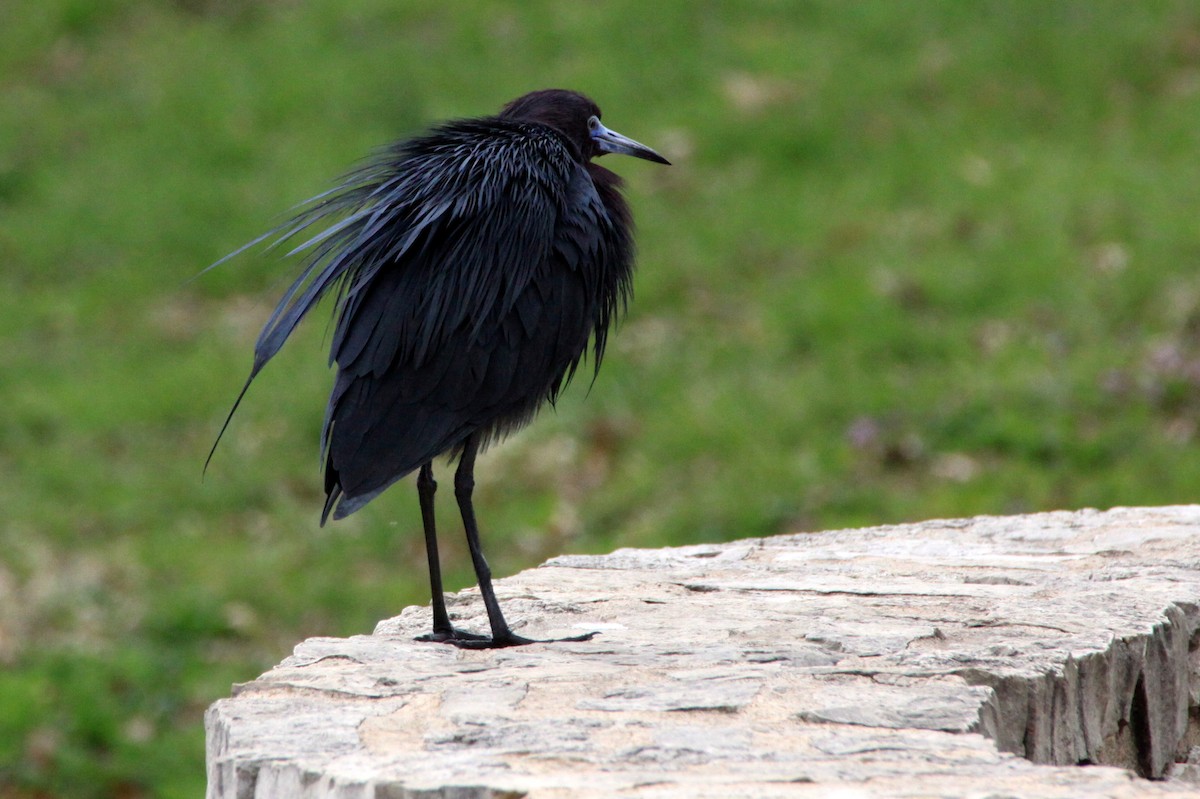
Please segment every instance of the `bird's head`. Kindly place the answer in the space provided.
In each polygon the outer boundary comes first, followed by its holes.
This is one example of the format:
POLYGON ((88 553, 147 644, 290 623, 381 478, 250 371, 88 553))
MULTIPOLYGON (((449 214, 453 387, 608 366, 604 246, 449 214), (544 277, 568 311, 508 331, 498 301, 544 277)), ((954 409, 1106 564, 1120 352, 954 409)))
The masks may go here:
POLYGON ((671 163, 651 148, 607 128, 600 121, 601 113, 599 108, 591 99, 580 93, 561 89, 548 89, 529 93, 508 103, 501 112, 499 117, 549 125, 562 133, 576 146, 584 161, 608 153, 624 154, 663 164, 671 163))

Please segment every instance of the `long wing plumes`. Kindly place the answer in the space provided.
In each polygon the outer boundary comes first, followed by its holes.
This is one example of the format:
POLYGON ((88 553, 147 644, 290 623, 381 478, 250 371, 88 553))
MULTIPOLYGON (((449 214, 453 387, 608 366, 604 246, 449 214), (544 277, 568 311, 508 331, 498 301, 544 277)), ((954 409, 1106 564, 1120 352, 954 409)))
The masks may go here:
POLYGON ((288 253, 305 253, 305 268, 280 301, 258 337, 252 370, 219 435, 218 442, 251 382, 309 312, 332 290, 338 298, 330 358, 340 368, 322 436, 330 508, 341 493, 361 500, 338 509, 349 513, 410 469, 457 444, 466 430, 481 428, 488 408, 499 414, 512 399, 496 386, 514 378, 497 376, 504 358, 511 373, 534 368, 527 352, 518 357, 514 336, 528 341, 537 318, 546 316, 566 341, 547 356, 562 362, 558 377, 551 376, 537 401, 551 399, 583 355, 574 342, 579 321, 593 335, 597 369, 608 323, 619 311, 628 289, 632 252, 623 219, 614 221, 582 164, 577 162, 559 134, 546 126, 492 118, 448 123, 425 136, 388 147, 328 192, 310 200, 292 219, 267 234, 275 248, 317 230, 288 253), (330 447, 332 426, 344 431, 338 446, 342 463, 378 464, 346 486, 330 447), (407 408, 404 420, 389 406, 433 393, 437 401, 407 408), (576 309, 545 309, 552 298, 571 297, 576 309), (541 281, 560 282, 525 291, 538 274, 541 281), (380 447, 379 455, 359 457, 361 447, 380 447))
POLYGON ((251 371, 223 423, 205 463, 207 468, 220 441, 252 382, 266 364, 278 351, 299 322, 328 292, 341 286, 347 276, 361 266, 362 256, 370 243, 371 221, 388 212, 388 190, 396 188, 398 174, 388 168, 390 162, 398 156, 403 160, 402 146, 381 152, 362 167, 347 174, 339 185, 307 201, 291 219, 276 227, 217 262, 211 269, 264 241, 270 241, 268 249, 279 248, 319 222, 344 217, 288 252, 288 257, 309 250, 303 271, 285 293, 257 338, 251 371))

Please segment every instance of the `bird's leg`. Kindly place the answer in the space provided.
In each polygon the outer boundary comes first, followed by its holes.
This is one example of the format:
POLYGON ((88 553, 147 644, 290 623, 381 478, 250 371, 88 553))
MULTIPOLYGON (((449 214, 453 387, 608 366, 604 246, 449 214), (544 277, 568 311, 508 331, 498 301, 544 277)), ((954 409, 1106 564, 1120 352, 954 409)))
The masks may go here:
POLYGON ((427 462, 420 468, 417 484, 424 531, 432 599, 433 623, 433 635, 449 635, 452 629, 446 608, 440 570, 440 563, 436 533, 434 498, 437 487, 432 471, 432 464, 427 462))
MULTIPOLYGON (((467 540, 482 597, 487 611, 492 634, 491 639, 475 640, 450 639, 450 643, 463 648, 497 648, 543 642, 516 635, 512 632, 504 618, 493 590, 490 569, 483 555, 472 500, 474 484, 473 472, 478 446, 477 436, 471 435, 465 440, 458 468, 455 475, 455 493, 462 517, 467 540)), ((564 641, 581 641, 590 639, 595 633, 590 633, 580 636, 553 640, 564 641)))
POLYGON ((416 638, 422 641, 445 641, 453 639, 480 640, 486 637, 455 629, 451 624, 446 607, 440 569, 440 564, 436 532, 434 498, 437 487, 433 474, 431 462, 427 462, 420 469, 417 480, 417 485, 424 530, 431 590, 433 621, 433 632, 416 638))
POLYGON ((499 647, 529 643, 529 639, 513 635, 504 618, 493 589, 490 569, 483 554, 472 500, 474 485, 473 470, 478 447, 476 438, 473 434, 465 440, 458 467, 455 474, 455 494, 461 514, 468 545, 479 587, 488 616, 492 634, 491 640, 480 644, 499 647))

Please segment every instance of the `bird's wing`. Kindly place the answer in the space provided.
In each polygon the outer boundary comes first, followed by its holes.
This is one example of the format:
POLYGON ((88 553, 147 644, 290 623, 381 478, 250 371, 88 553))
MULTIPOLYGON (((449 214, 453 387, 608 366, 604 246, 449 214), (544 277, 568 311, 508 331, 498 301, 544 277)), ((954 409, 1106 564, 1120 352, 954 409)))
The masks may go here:
POLYGON ((544 174, 543 160, 528 159, 529 167, 498 180, 491 202, 435 231, 418 259, 401 269, 383 268, 346 303, 334 343, 339 372, 329 405, 323 439, 326 450, 327 515, 337 503, 336 518, 353 512, 411 470, 460 444, 467 435, 478 433, 486 442, 526 423, 542 403, 554 400, 581 361, 590 335, 595 334, 597 359, 602 354, 604 329, 626 295, 632 256, 628 230, 613 219, 583 165, 566 161, 564 174, 544 174))
POLYGON ((414 370, 424 367, 431 353, 440 352, 448 337, 466 332, 470 340, 477 340, 489 323, 509 312, 536 270, 548 258, 565 200, 561 190, 575 166, 561 142, 553 135, 498 137, 494 131, 488 137, 414 160, 414 179, 408 182, 403 203, 373 229, 360 265, 347 280, 330 356, 343 372, 383 374, 400 361, 414 370))
POLYGON ((402 209, 390 213, 391 224, 378 225, 360 266, 346 277, 331 348, 338 370, 322 436, 329 493, 345 492, 339 517, 415 467, 450 448, 515 402, 514 392, 533 392, 536 407, 544 398, 553 345, 531 343, 522 320, 552 339, 581 337, 568 331, 563 314, 585 315, 583 278, 576 274, 552 292, 577 265, 564 270, 556 247, 563 219, 576 199, 572 194, 578 175, 591 184, 558 135, 542 127, 509 123, 512 135, 498 135, 495 129, 454 150, 417 153, 418 175, 402 209), (421 220, 420 230, 413 236, 407 218, 421 220), (517 373, 527 378, 520 387, 512 384, 517 373), (558 308, 548 315, 543 307, 552 301, 558 308))

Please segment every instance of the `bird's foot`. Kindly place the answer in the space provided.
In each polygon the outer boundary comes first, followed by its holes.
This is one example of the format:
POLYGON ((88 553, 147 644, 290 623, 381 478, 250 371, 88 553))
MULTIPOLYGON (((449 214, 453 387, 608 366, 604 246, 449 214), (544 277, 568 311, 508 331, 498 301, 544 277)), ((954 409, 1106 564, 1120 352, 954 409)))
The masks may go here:
POLYGON ((450 644, 463 649, 497 649, 539 643, 554 643, 590 641, 598 633, 592 632, 576 636, 552 639, 532 639, 517 635, 510 631, 498 636, 490 637, 454 629, 450 634, 437 632, 417 637, 417 641, 431 641, 450 644))

